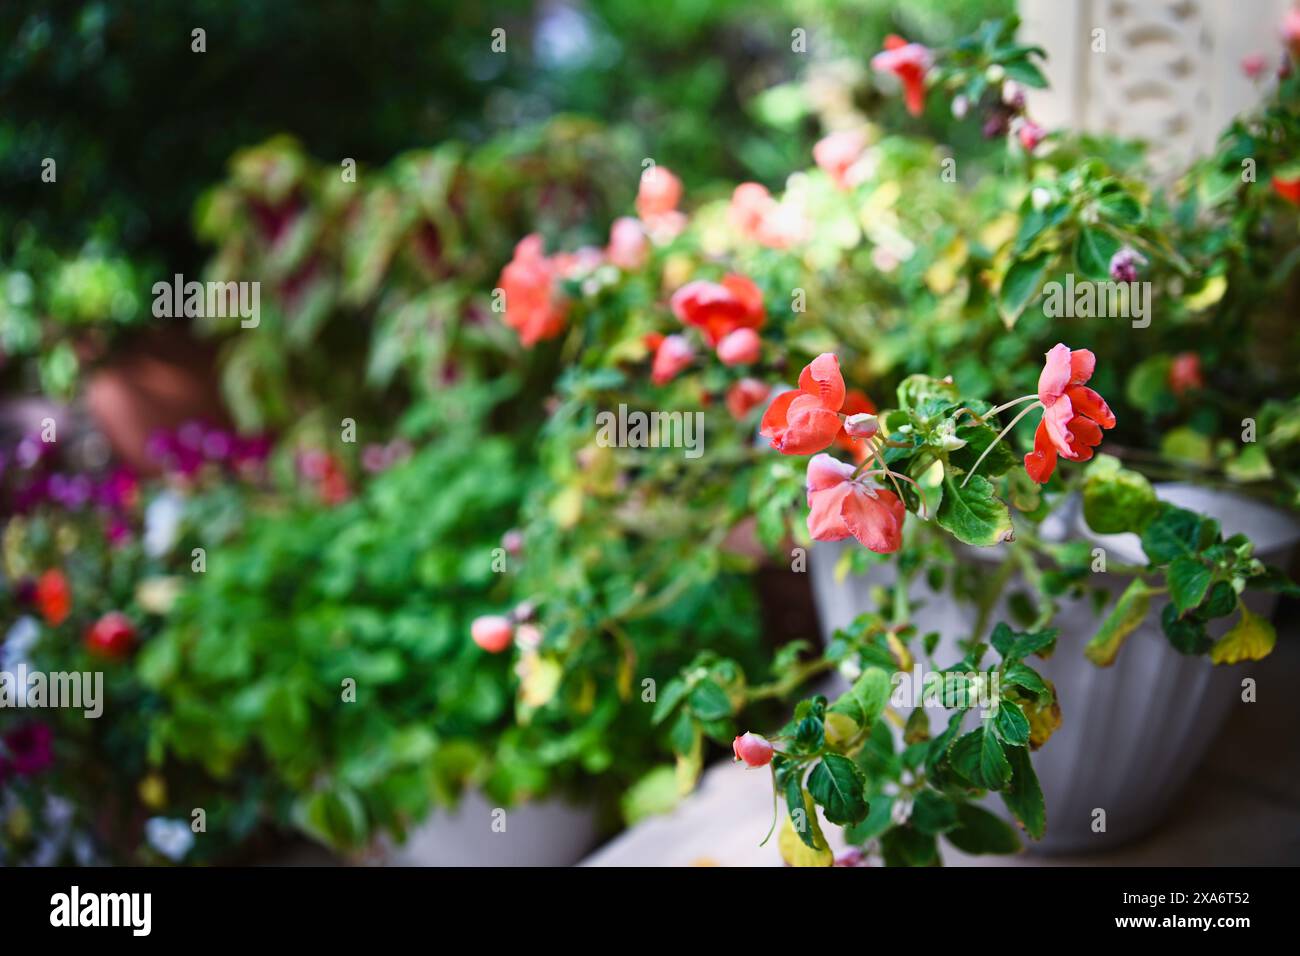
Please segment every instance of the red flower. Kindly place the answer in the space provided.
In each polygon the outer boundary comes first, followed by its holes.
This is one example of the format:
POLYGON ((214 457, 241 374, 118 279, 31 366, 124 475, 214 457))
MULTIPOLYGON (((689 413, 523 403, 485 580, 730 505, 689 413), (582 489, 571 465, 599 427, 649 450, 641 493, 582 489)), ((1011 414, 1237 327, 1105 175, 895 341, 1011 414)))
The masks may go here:
POLYGON ((754 378, 744 378, 733 384, 726 393, 725 403, 728 410, 734 419, 740 420, 746 417, 753 408, 765 401, 771 390, 768 385, 754 378))
POLYGON ((895 35, 888 35, 884 41, 884 51, 875 55, 871 62, 874 69, 881 72, 890 72, 897 76, 903 86, 906 106, 911 115, 920 115, 924 108, 925 92, 925 78, 932 62, 931 51, 921 44, 910 43, 895 35))
POLYGON ((840 409, 846 398, 845 387, 836 356, 831 353, 822 353, 801 371, 798 390, 789 390, 777 396, 762 417, 760 433, 771 442, 772 447, 784 454, 795 455, 812 454, 826 448, 835 440, 841 429, 840 409))
POLYGON ((1272 178, 1272 186, 1279 196, 1295 205, 1300 205, 1300 176, 1290 179, 1285 179, 1275 174, 1272 178))
POLYGON ((733 752, 736 760, 743 761, 747 766, 754 768, 764 766, 770 763, 774 753, 774 749, 770 742, 760 735, 748 732, 735 738, 733 742, 733 752))
POLYGON ((676 291, 669 302, 674 315, 683 323, 701 329, 709 345, 714 348, 725 336, 739 328, 758 329, 763 325, 765 314, 761 292, 751 279, 738 274, 729 274, 719 283, 701 280, 692 281, 676 291))
POLYGON ((1037 483, 1045 483, 1053 473, 1058 455, 1071 460, 1086 461, 1092 457, 1092 451, 1102 440, 1101 430, 1115 427, 1116 419, 1103 398, 1083 384, 1091 378, 1095 367, 1095 357, 1090 350, 1072 350, 1059 343, 1046 354, 1045 366, 1039 378, 1038 397, 1044 408, 1044 413, 1035 435, 1034 450, 1025 456, 1024 462, 1027 473, 1037 483))
POLYGON ((1168 382, 1172 391, 1179 396, 1191 390, 1198 390, 1204 387, 1204 383, 1199 355, 1193 352, 1183 352, 1173 357, 1168 376, 1168 382))
POLYGON ((71 608, 71 590, 65 575, 60 570, 52 569, 43 573, 37 581, 35 597, 38 608, 48 624, 56 627, 68 618, 71 608))
POLYGON ((104 614, 92 627, 86 635, 86 646, 92 653, 109 658, 121 658, 126 656, 132 648, 135 638, 135 630, 130 621, 124 614, 114 611, 104 614))
POLYGON ((809 511, 807 526, 813 539, 819 541, 836 541, 852 536, 871 551, 879 553, 892 553, 900 548, 902 530, 906 509, 902 501, 891 491, 874 487, 864 477, 854 477, 856 469, 853 465, 839 461, 826 454, 818 454, 809 461, 806 478, 809 511))
POLYGON ((556 337, 564 330, 567 305, 556 289, 558 271, 554 263, 543 255, 543 239, 538 234, 531 234, 520 241, 514 250, 514 259, 503 268, 499 283, 505 297, 505 322, 516 331, 523 346, 530 347, 540 341, 556 337))

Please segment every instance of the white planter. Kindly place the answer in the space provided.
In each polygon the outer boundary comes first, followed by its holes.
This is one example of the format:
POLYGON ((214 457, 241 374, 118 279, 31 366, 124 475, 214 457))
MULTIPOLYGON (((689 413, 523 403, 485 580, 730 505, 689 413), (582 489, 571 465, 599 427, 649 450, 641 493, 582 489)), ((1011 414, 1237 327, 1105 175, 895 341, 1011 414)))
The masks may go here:
POLYGON ((421 824, 411 830, 404 845, 388 844, 383 863, 395 866, 499 867, 508 866, 568 866, 582 859, 594 846, 598 832, 593 808, 556 799, 529 802, 505 809, 503 818, 496 806, 478 790, 467 790, 454 809, 437 809, 421 824))
MULTIPOLYGON (((1242 675, 1255 672, 1245 666, 1215 667, 1203 658, 1182 656, 1169 645, 1158 622, 1163 603, 1154 601, 1145 623, 1130 636, 1111 668, 1098 668, 1083 657, 1082 648, 1101 621, 1087 601, 1062 601, 1055 625, 1061 630, 1056 651, 1048 661, 1033 660, 1033 666, 1056 685, 1064 722, 1050 741, 1033 757, 1047 806, 1047 834, 1034 848, 1050 854, 1108 849, 1138 836, 1158 823, 1187 781, 1240 696, 1242 675), (1096 809, 1105 810, 1106 832, 1092 831, 1096 809)), ((1159 498, 1219 519, 1226 535, 1243 532, 1255 542, 1257 558, 1284 568, 1300 536, 1300 527, 1287 515, 1247 498, 1183 484, 1157 485, 1159 498)), ((892 566, 836 585, 832 571, 840 549, 822 544, 814 548, 810 569, 824 635, 844 626, 868 606, 868 587, 893 581, 892 566)), ((937 655, 941 663, 959 658, 955 644, 974 624, 974 609, 931 594, 923 581, 912 588, 913 601, 925 601, 913 618, 922 631, 939 630, 944 637, 937 655)), ((1069 517, 1075 534, 1096 540, 1115 563, 1146 563, 1135 535, 1093 536, 1077 512, 1069 517)), ((1270 616, 1277 600, 1270 593, 1248 593, 1246 603, 1259 615, 1270 616)), ((1100 582, 1116 596, 1129 584, 1125 576, 1109 575, 1100 582)), ((1218 636, 1235 618, 1216 621, 1210 632, 1218 636)), ((1004 606, 997 609, 990 622, 1006 618, 1004 606)), ((1001 810, 1000 799, 992 797, 989 808, 1001 810)))

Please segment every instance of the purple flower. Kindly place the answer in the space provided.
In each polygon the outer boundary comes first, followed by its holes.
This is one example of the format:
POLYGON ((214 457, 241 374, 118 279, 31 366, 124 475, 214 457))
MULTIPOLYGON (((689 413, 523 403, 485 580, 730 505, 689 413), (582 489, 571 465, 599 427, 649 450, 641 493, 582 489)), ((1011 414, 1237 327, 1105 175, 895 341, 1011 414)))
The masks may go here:
POLYGON ((1127 283, 1138 281, 1138 267, 1147 264, 1147 259, 1131 247, 1125 246, 1118 250, 1112 257, 1109 264, 1109 273, 1113 281, 1127 283))
POLYGON ((48 726, 34 721, 21 725, 3 737, 3 752, 8 756, 0 758, 0 763, 4 763, 4 769, 0 769, 0 779, 7 769, 21 776, 30 776, 46 770, 53 764, 52 733, 48 726))

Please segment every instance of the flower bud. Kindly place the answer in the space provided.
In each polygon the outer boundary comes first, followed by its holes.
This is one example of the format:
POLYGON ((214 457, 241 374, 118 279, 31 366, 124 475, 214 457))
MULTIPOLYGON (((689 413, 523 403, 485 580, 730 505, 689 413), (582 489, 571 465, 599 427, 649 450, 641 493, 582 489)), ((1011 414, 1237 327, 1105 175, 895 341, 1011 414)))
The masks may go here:
POLYGON ((489 653, 500 653, 510 646, 513 636, 513 629, 509 619, 498 614, 477 617, 471 624, 471 637, 478 646, 489 653))
POLYGON ((869 439, 875 436, 879 430, 878 418, 874 414, 864 413, 859 413, 850 416, 845 420, 844 427, 849 436, 856 439, 869 439))
POLYGON ((773 746, 763 737, 749 731, 742 735, 735 738, 733 742, 733 752, 736 759, 742 761, 751 768, 763 766, 769 764, 773 756, 773 746))
POLYGON ((105 614, 95 622, 86 637, 86 645, 91 652, 104 657, 117 658, 124 657, 130 650, 135 640, 135 630, 128 618, 120 612, 114 611, 105 614))

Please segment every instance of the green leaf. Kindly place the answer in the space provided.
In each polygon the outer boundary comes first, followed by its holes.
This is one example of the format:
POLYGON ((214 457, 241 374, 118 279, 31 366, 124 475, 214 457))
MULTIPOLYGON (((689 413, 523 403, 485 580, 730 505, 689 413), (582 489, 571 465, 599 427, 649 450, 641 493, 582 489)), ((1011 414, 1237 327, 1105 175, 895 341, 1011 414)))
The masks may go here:
POLYGON ((1212 570, 1199 557, 1192 555, 1181 555, 1172 561, 1167 572, 1167 580, 1171 599, 1180 614, 1184 614, 1201 603, 1209 588, 1212 577, 1212 570))
POLYGON ((1082 492, 1084 515, 1089 527, 1098 534, 1112 534, 1126 532, 1140 532, 1153 513, 1157 503, 1155 492, 1149 481, 1140 473, 1119 467, 1118 460, 1108 455, 1100 455, 1086 470, 1082 492))
POLYGON ((887 794, 881 794, 872 798, 867 816, 858 824, 845 829, 845 837, 848 842, 859 845, 885 832, 892 824, 892 813, 894 798, 887 794))
POLYGON ((706 721, 720 720, 731 715, 732 707, 730 699, 724 690, 712 680, 704 679, 699 682, 690 693, 689 702, 690 709, 700 719, 706 721))
POLYGON ((1109 266, 1111 258, 1119 250, 1120 242, 1108 233, 1091 227, 1084 227, 1079 231, 1074 250, 1074 261, 1077 270, 1088 279, 1104 281, 1109 279, 1109 266))
POLYGON ((1035 654, 1044 659, 1048 658, 1054 648, 1059 631, 1055 628, 1047 628, 1032 632, 1015 632, 1004 622, 999 622, 995 627, 990 637, 991 643, 1001 656, 1004 662, 1013 662, 1035 654))
POLYGON ((1003 278, 998 297, 998 307, 1004 322, 1009 327, 1013 326, 1030 302, 1041 293, 1050 256, 1045 253, 1029 259, 1017 260, 1009 268, 1003 278))
POLYGON ((1097 200, 1097 205, 1103 216, 1109 221, 1120 226, 1131 226, 1142 219, 1142 208, 1138 201, 1131 195, 1116 185, 1107 189, 1097 200))
POLYGON ((934 790, 924 789, 915 796, 909 823, 922 833, 931 834, 944 833, 958 826, 958 818, 957 807, 947 798, 934 790))
POLYGON ((679 678, 673 678, 664 688, 663 693, 658 696, 652 715, 652 725, 659 725, 666 719, 684 698, 688 689, 686 682, 679 678))
POLYGON ((1045 805, 1040 785, 1032 765, 1028 749, 1021 747, 1011 747, 1006 751, 1011 770, 1011 780, 1009 785, 1002 793, 1003 802, 1024 827, 1027 833, 1035 839, 1041 839, 1046 829, 1045 805))
POLYGON ((1209 652, 1213 664, 1233 664, 1248 660, 1259 660, 1270 654, 1276 644, 1277 634, 1271 623, 1265 619, 1252 613, 1244 604, 1240 605, 1241 617, 1235 625, 1216 642, 1209 652))
POLYGON ((982 735, 979 766, 981 778, 988 789, 995 790, 1002 790, 1010 780, 1011 770, 1002 743, 987 725, 982 730, 982 735))
POLYGON ((808 789, 814 800, 822 806, 827 820, 842 826, 856 824, 866 817, 869 808, 864 794, 866 782, 855 764, 846 757, 836 754, 827 754, 814 767, 808 779, 808 789))
POLYGON ((842 696, 831 709, 848 714, 860 727, 870 728, 882 714, 888 702, 891 690, 890 674, 880 667, 867 667, 855 681, 849 692, 842 696))
POLYGON ((888 831, 882 838, 882 854, 887 866, 923 867, 937 865, 939 861, 937 841, 936 837, 922 833, 914 827, 905 825, 888 831))
POLYGON ((1085 656, 1098 666, 1111 666, 1125 640, 1144 621, 1149 609, 1151 590, 1141 578, 1135 578, 1123 592, 1095 635, 1089 640, 1084 650, 1085 656))
POLYGON ((1202 654, 1210 648, 1211 640, 1206 632, 1205 622, 1194 616, 1181 617, 1172 602, 1164 606, 1161 615, 1162 628, 1173 647, 1181 653, 1190 656, 1202 654))
POLYGON ((1046 77, 1038 67, 1026 59, 1018 59, 1004 63, 1006 77, 1026 86, 1038 89, 1046 88, 1048 84, 1046 77))
POLYGON ((1019 686, 1037 696, 1047 692, 1048 688, 1042 677, 1030 667, 1018 661, 1006 667, 1003 671, 1001 679, 1002 683, 1019 686))
POLYGON ((1022 848, 1022 844, 1014 828, 988 811, 974 804, 964 803, 957 807, 958 826, 947 832, 946 839, 960 850, 972 854, 1009 854, 1019 852, 1022 848))
POLYGON ((995 496, 992 484, 982 475, 973 475, 963 489, 950 475, 945 474, 943 483, 944 493, 936 515, 937 523, 963 543, 975 546, 990 546, 1013 538, 1011 518, 1006 504, 995 496))
POLYGON ((794 791, 787 791, 787 801, 790 812, 783 822, 778 839, 778 848, 784 860, 792 866, 830 866, 833 862, 833 855, 823 835, 812 798, 807 792, 797 788, 797 778, 794 791))
POLYGON ((1165 565, 1181 555, 1198 551, 1200 528, 1200 519, 1194 512, 1175 507, 1168 507, 1161 510, 1142 532, 1141 543, 1144 551, 1151 562, 1165 565))
POLYGON ((994 726, 999 736, 1005 743, 1015 746, 1024 746, 1028 744, 1030 731, 1029 723, 1021 708, 1014 703, 1002 699, 999 704, 997 713, 994 719, 994 726))

